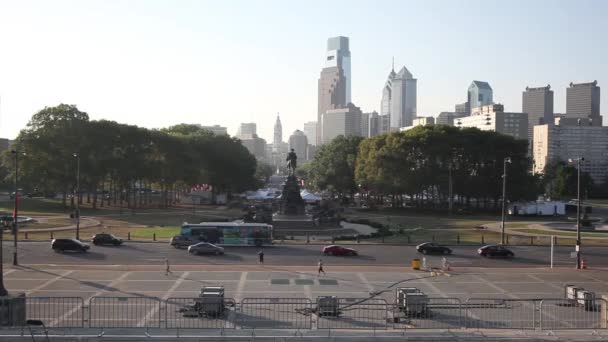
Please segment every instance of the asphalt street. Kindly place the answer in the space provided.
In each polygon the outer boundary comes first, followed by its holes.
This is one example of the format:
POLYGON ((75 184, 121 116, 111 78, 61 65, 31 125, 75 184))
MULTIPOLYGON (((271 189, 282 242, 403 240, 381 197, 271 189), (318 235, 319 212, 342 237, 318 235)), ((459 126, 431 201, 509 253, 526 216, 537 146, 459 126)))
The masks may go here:
MULTIPOLYGON (((59 265, 82 264, 117 265, 138 265, 163 264, 166 257, 174 264, 245 265, 253 265, 258 263, 258 249, 254 247, 226 247, 226 254, 218 256, 204 255, 191 255, 184 249, 176 249, 165 243, 126 242, 121 247, 92 245, 88 253, 75 253, 71 252, 59 253, 53 251, 49 242, 20 242, 18 249, 19 264, 39 265, 52 264, 59 265)), ((264 247, 265 264, 272 265, 299 266, 314 266, 321 257, 327 265, 409 265, 414 258, 421 258, 424 256, 417 253, 414 246, 378 245, 344 245, 354 248, 359 252, 359 256, 323 256, 321 252, 323 245, 275 245, 264 247)), ((484 258, 477 255, 478 246, 450 246, 454 253, 447 257, 453 267, 548 267, 550 263, 550 246, 508 246, 516 254, 514 259, 484 258)), ((608 265, 608 249, 604 247, 588 247, 583 249, 583 255, 588 266, 593 267, 603 267, 608 265)), ((570 246, 559 246, 555 248, 554 259, 554 266, 575 266, 575 260, 569 255, 574 249, 570 246)), ((13 244, 5 241, 3 251, 5 264, 12 262, 13 252, 13 244)), ((428 267, 440 267, 442 256, 426 256, 428 267)))

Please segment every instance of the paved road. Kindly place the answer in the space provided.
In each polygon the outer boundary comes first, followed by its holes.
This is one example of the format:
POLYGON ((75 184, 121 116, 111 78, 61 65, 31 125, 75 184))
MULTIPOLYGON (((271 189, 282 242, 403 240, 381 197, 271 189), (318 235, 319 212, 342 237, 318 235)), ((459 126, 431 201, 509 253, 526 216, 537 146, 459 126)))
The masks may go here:
MULTIPOLYGON (((162 264, 167 257, 174 264, 215 264, 248 265, 257 264, 257 247, 227 247, 225 256, 200 256, 190 255, 185 249, 176 249, 164 243, 144 243, 128 242, 119 247, 110 247, 92 246, 88 253, 56 253, 51 250, 49 242, 22 242, 19 246, 19 263, 24 264, 100 264, 133 265, 162 264)), ((327 265, 400 265, 409 264, 413 258, 422 257, 415 250, 415 246, 373 245, 354 245, 360 255, 356 257, 344 257, 322 256, 320 252, 323 246, 317 245, 277 245, 264 248, 265 263, 271 265, 311 266, 316 264, 321 256, 327 265)), ((540 246, 519 246, 509 247, 517 256, 513 259, 487 259, 478 256, 476 252, 478 246, 451 246, 454 254, 448 257, 454 267, 511 267, 532 266, 536 267, 549 266, 550 254, 550 247, 540 246)), ((604 247, 589 247, 584 249, 584 255, 589 266, 602 267, 608 265, 608 249, 604 247)), ((555 248, 554 266, 575 266, 575 260, 569 257, 573 247, 560 246, 555 248)), ((4 246, 4 263, 12 262, 13 245, 5 241, 4 246)), ((442 256, 427 256, 427 261, 430 267, 439 267, 442 256)))

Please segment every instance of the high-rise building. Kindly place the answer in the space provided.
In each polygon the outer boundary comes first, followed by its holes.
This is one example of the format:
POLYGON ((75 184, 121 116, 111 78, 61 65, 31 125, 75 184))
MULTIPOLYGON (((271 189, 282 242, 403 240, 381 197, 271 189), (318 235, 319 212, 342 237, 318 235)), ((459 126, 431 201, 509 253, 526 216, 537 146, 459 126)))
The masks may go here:
POLYGON ((435 121, 436 124, 440 125, 445 125, 454 126, 454 123, 455 119, 460 118, 467 116, 469 116, 469 112, 465 112, 440 112, 435 121))
POLYGON ((1 138, 0 139, 0 152, 2 152, 8 149, 9 149, 10 145, 11 145, 11 141, 9 139, 1 138))
POLYGON ((299 161, 300 162, 308 160, 308 154, 307 150, 308 146, 308 140, 305 134, 299 130, 295 130, 289 138, 289 150, 294 149, 299 161))
POLYGON ((578 84, 570 83, 570 87, 567 90, 566 113, 569 118, 591 118, 593 125, 602 126, 602 118, 600 115, 600 87, 597 86, 597 81, 587 83, 582 83, 578 84))
POLYGON ((391 99, 392 87, 392 83, 396 76, 394 69, 394 60, 393 62, 393 66, 391 71, 388 76, 384 87, 383 87, 381 103, 380 110, 380 115, 385 115, 390 116, 391 108, 391 99))
POLYGON ((360 126, 361 130, 360 135, 363 137, 369 137, 369 119, 372 113, 362 113, 361 116, 361 122, 360 126))
POLYGON ((216 135, 228 135, 227 130, 227 128, 219 125, 215 125, 211 126, 200 126, 202 129, 207 130, 212 132, 216 135))
POLYGON ((327 46, 326 68, 333 67, 337 67, 342 70, 345 80, 345 103, 351 103, 351 63, 350 59, 351 57, 349 47, 349 37, 337 36, 339 37, 333 37, 328 39, 327 46))
POLYGON ((470 112, 469 102, 464 102, 464 103, 458 104, 455 105, 455 112, 460 113, 464 113, 469 114, 470 112))
POLYGON ((267 161, 266 146, 266 141, 255 134, 240 134, 239 138, 243 146, 247 148, 251 154, 255 156, 257 160, 263 161, 267 161))
POLYGON ((274 126, 273 147, 273 151, 278 151, 279 147, 282 142, 282 125, 280 120, 279 113, 277 113, 277 118, 274 126))
POLYGON ((317 139, 317 122, 315 121, 310 121, 312 122, 308 122, 304 123, 304 133, 306 136, 310 145, 316 145, 317 139))
POLYGON ((589 173, 594 182, 598 184, 605 183, 608 179, 608 127, 598 126, 588 119, 579 119, 575 125, 564 124, 558 120, 553 124, 538 125, 534 127, 533 147, 534 169, 534 173, 542 173, 549 162, 558 160, 565 161, 576 158, 583 157, 584 161, 582 167, 582 171, 589 173))
POLYGON ((481 130, 488 131, 493 131, 512 136, 517 139, 528 139, 528 115, 525 113, 512 113, 504 112, 503 106, 499 104, 493 104, 472 109, 473 115, 455 119, 455 126, 460 128, 469 127, 475 127, 481 130))
POLYGON ((389 114, 390 120, 390 130, 398 130, 400 127, 411 126, 413 120, 416 116, 417 88, 417 81, 405 66, 391 79, 392 72, 389 76, 389 79, 386 84, 383 93, 383 108, 386 104, 384 94, 386 93, 390 93, 390 110, 389 114), (390 92, 387 92, 387 88, 390 84, 390 92))
POLYGON ((253 135, 257 135, 257 128, 256 123, 241 123, 237 133, 238 138, 239 137, 244 136, 248 137, 253 135))
POLYGON ((340 135, 349 136, 361 136, 361 117, 362 113, 360 109, 350 102, 346 107, 326 111, 323 115, 322 134, 322 144, 328 143, 336 137, 340 135))
POLYGON ((328 110, 345 107, 351 100, 351 67, 349 45, 349 41, 347 37, 337 37, 329 38, 327 44, 327 53, 325 65, 321 72, 318 82, 318 106, 316 142, 319 146, 322 142, 322 123, 323 125, 322 115, 328 110))
POLYGON ((522 112, 527 113, 528 115, 528 138, 530 150, 529 149, 530 155, 532 154, 534 126, 546 124, 552 125, 554 122, 554 94, 549 85, 545 86, 547 87, 526 88, 522 95, 522 112))
POLYGON ((403 127, 400 128, 400 131, 405 131, 409 130, 418 126, 422 126, 433 125, 435 124, 435 119, 436 118, 428 116, 430 117, 418 117, 414 119, 412 124, 411 126, 403 127))
POLYGON ((493 104, 493 91, 489 84, 489 83, 481 81, 473 81, 468 90, 468 94, 467 101, 469 105, 470 111, 471 111, 475 108, 481 107, 487 105, 493 104))

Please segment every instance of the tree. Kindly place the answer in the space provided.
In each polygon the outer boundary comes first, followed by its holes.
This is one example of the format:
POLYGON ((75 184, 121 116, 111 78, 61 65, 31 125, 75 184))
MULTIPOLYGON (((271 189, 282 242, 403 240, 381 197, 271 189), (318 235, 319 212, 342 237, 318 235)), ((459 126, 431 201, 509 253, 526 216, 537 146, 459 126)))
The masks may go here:
MULTIPOLYGON (((577 197, 578 177, 578 171, 576 167, 561 160, 554 160, 546 165, 543 174, 542 181, 548 195, 552 198, 560 198, 569 199, 577 197)), ((581 194, 584 198, 593 188, 593 181, 589 174, 584 171, 584 163, 581 172, 581 194)))
POLYGON ((358 147, 363 138, 354 136, 338 136, 328 144, 324 145, 320 148, 311 164, 309 178, 309 184, 313 187, 322 190, 326 190, 344 197, 348 195, 352 197, 358 188, 355 178, 355 169, 358 147))

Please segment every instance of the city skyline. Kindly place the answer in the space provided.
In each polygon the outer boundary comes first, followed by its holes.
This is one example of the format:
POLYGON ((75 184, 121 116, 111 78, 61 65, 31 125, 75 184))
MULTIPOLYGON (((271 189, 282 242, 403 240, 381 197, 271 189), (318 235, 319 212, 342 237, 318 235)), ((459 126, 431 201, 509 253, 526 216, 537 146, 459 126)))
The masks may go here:
POLYGON ((526 86, 535 87, 551 84, 555 94, 555 113, 566 112, 566 90, 569 84, 597 81, 600 87, 608 80, 608 69, 602 64, 608 51, 606 46, 598 44, 608 26, 602 19, 608 5, 597 0, 580 3, 541 1, 526 5, 527 13, 519 11, 524 2, 497 4, 491 13, 485 13, 478 2, 440 2, 434 4, 387 2, 382 7, 395 9, 386 14, 368 2, 354 7, 339 1, 320 12, 321 2, 295 9, 279 2, 262 6, 240 2, 185 2, 183 7, 175 8, 168 2, 86 2, 57 1, 51 4, 35 1, 0 2, 0 32, 6 32, 0 57, 0 126, 2 137, 13 139, 37 110, 62 103, 75 104, 94 119, 105 119, 152 128, 159 128, 181 123, 225 126, 233 136, 241 123, 256 121, 260 137, 271 142, 276 112, 282 112, 283 132, 302 130, 304 122, 313 121, 317 115, 317 81, 326 51, 327 38, 342 36, 350 38, 352 85, 352 101, 365 112, 380 111, 381 90, 394 55, 396 65, 406 65, 418 79, 417 115, 435 116, 461 103, 472 80, 485 80, 493 86, 495 102, 504 104, 506 111, 519 111, 522 106, 521 94, 526 86), (399 8, 407 8, 412 14, 412 21, 399 26, 391 23, 399 8), (489 55, 480 55, 474 43, 460 37, 470 37, 473 31, 478 35, 489 55), (235 76, 243 83, 239 101, 228 101, 225 96, 233 94, 235 76), (440 19, 453 17, 474 21, 477 25, 450 25, 440 19), (346 18, 338 25, 331 19, 336 8, 344 9, 346 18), (370 31, 359 24, 371 18, 383 19, 370 31), (228 12, 238 25, 218 25, 228 12), (490 24, 504 17, 512 24, 502 28, 490 24), (408 44, 394 44, 407 32, 408 44), (321 25, 310 25, 311 18, 320 19, 321 25), (275 30, 280 25, 290 25, 288 31, 275 30), (545 40, 545 36, 559 37, 559 41, 545 40), (112 13, 112 24, 102 14, 112 13), (413 29, 427 26, 432 22, 437 28, 413 29), (539 39, 520 39, 525 34, 539 39), (281 84, 279 93, 271 85, 281 84))

